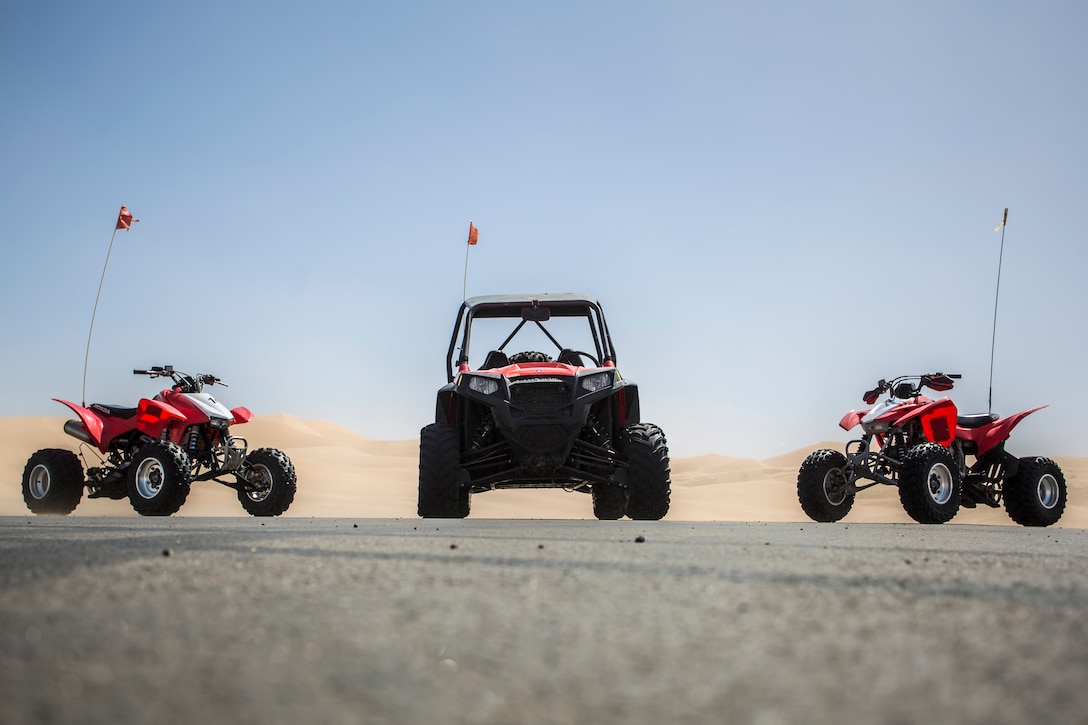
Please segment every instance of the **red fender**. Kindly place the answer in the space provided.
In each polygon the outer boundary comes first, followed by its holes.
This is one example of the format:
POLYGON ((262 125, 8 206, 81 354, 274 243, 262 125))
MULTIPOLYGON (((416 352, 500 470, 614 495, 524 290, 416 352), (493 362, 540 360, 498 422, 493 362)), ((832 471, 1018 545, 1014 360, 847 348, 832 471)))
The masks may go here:
POLYGON ((976 442, 978 448, 975 456, 981 456, 1009 438, 1012 430, 1021 420, 1032 413, 1049 406, 1043 405, 1024 411, 1020 412, 1006 418, 1000 418, 987 425, 976 428, 957 428, 956 435, 958 439, 976 442))
POLYGON ((863 417, 869 411, 860 411, 852 410, 843 416, 838 425, 845 430, 849 430, 858 425, 863 417))
POLYGON ((237 407, 231 410, 233 417, 233 424, 242 424, 248 422, 252 419, 253 415, 249 409, 245 407, 237 407))
POLYGON ((67 406, 76 413, 90 437, 92 443, 103 452, 107 452, 107 445, 112 436, 103 441, 104 422, 95 412, 85 407, 75 403, 61 399, 53 398, 53 400, 67 406))

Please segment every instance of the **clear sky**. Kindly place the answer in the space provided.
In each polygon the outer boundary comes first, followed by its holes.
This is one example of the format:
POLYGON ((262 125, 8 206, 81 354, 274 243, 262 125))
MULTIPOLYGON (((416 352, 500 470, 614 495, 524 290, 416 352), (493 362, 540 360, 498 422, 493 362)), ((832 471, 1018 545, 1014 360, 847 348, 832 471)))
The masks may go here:
POLYGON ((80 400, 88 326, 118 207, 123 203, 142 221, 117 235, 99 304, 88 370, 88 401, 132 404, 160 387, 130 371, 159 363, 221 376, 232 386, 218 393, 227 404, 336 422, 373 439, 408 439, 432 419, 452 324, 462 297, 468 220, 481 231, 468 263, 468 294, 577 291, 602 300, 624 375, 640 383, 643 418, 665 429, 673 455, 773 456, 823 439, 846 441, 836 422, 878 378, 941 370, 965 375, 952 396, 963 412, 986 412, 1001 211, 1008 206, 992 400, 1000 414, 1050 403, 1019 426, 1009 447, 1017 455, 1085 455, 1087 266, 1088 5, 1080 2, 923 1, 885 2, 226 2, 180 2, 13 3, 0 15, 0 386, 0 416, 67 414, 51 397, 80 400))

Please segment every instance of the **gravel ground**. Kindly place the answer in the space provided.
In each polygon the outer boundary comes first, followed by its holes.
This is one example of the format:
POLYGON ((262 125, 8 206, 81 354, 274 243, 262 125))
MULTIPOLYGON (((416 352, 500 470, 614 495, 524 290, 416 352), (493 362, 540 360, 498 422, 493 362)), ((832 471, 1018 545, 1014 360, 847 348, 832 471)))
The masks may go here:
POLYGON ((469 723, 1025 723, 1085 723, 1088 714, 1088 530, 966 526, 474 520, 173 518, 169 519, 2 517, 0 529, 0 722, 469 723))

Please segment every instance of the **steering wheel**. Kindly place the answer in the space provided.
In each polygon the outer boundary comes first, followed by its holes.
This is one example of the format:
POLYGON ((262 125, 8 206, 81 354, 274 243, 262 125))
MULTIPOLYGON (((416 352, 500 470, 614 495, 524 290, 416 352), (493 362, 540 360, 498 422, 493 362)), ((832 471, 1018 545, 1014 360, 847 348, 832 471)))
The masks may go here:
POLYGON ((568 349, 564 349, 558 354, 557 361, 562 362, 566 362, 575 356, 581 356, 587 358, 593 363, 595 367, 600 367, 600 364, 596 357, 584 351, 568 349))

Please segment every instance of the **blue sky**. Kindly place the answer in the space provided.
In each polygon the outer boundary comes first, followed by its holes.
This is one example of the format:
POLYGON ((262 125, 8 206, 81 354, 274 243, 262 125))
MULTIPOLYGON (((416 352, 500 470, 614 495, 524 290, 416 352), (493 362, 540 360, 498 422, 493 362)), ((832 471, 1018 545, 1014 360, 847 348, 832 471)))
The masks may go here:
POLYGON ((195 2, 184 3, 18 3, 5 9, 0 27, 0 332, 0 415, 65 415, 51 397, 79 400, 90 316, 118 208, 124 202, 141 222, 117 235, 99 304, 88 372, 88 401, 131 403, 158 388, 130 371, 158 363, 219 375, 232 385, 219 395, 230 404, 336 422, 373 439, 411 439, 431 418, 453 320, 462 295, 468 221, 481 229, 468 268, 468 294, 573 291, 595 295, 606 308, 624 375, 640 383, 643 417, 664 427, 674 455, 772 456, 824 439, 847 440, 836 421, 880 377, 943 370, 965 375, 952 396, 964 412, 986 411, 1001 212, 1009 206, 997 331, 993 409, 1006 415, 1045 402, 1052 406, 1022 422, 1009 446, 1018 455, 1088 455, 1080 420, 1088 404, 1081 378, 1086 352, 1085 217, 1088 6, 1073 2, 654 2, 514 2, 195 2))

